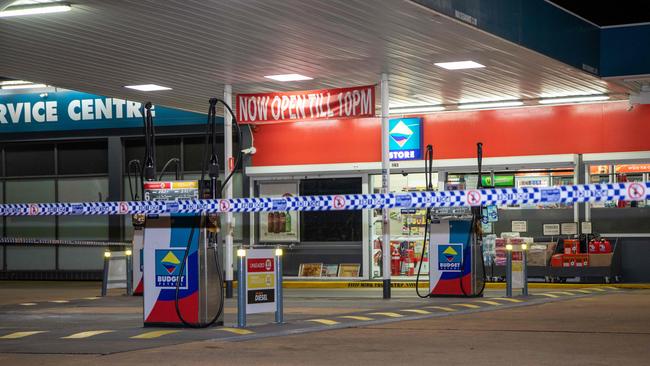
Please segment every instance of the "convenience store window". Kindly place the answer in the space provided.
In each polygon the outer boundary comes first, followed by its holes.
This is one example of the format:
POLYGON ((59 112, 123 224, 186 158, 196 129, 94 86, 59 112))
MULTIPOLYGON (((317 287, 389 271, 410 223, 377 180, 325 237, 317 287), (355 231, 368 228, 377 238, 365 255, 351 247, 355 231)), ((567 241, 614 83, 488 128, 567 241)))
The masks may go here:
MULTIPOLYGON (((610 183, 635 182, 644 183, 650 181, 650 164, 620 164, 616 165, 592 165, 588 167, 589 171, 589 182, 593 184, 600 183, 610 183)), ((593 208, 625 208, 629 207, 634 208, 650 207, 650 200, 642 200, 640 201, 617 201, 595 202, 590 206, 593 208)))
MULTIPOLYGON (((414 279, 420 262, 422 262, 422 276, 426 277, 429 270, 428 249, 422 254, 424 243, 424 232, 426 217, 426 209, 390 209, 389 214, 389 222, 391 257, 391 277, 397 279, 414 279)), ((370 274, 371 278, 382 278, 382 230, 383 226, 381 210, 373 210, 370 220, 370 252, 371 263, 370 274)), ((393 193, 424 191, 426 187, 424 173, 409 173, 407 174, 391 174, 389 190, 393 193)), ((380 193, 382 185, 382 175, 372 175, 370 181, 372 193, 380 193)), ((434 190, 437 190, 438 174, 434 173, 432 179, 434 190)))

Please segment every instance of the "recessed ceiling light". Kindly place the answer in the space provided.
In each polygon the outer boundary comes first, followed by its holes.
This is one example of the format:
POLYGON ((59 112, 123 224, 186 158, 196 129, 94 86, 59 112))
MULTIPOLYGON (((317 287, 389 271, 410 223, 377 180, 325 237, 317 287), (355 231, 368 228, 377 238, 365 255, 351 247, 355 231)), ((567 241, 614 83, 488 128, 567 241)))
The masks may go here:
POLYGON ((143 84, 141 85, 137 85, 123 86, 126 88, 132 89, 140 91, 156 91, 171 90, 172 88, 162 86, 154 84, 143 84))
POLYGON ((0 17, 5 17, 20 16, 51 13, 66 12, 72 9, 71 5, 63 3, 53 3, 49 4, 41 4, 21 6, 11 6, 0 12, 0 17))
POLYGON ((436 105, 414 105, 408 106, 404 105, 406 106, 392 107, 389 108, 389 115, 397 115, 415 113, 420 113, 435 112, 442 111, 446 109, 444 106, 436 105))
POLYGON ((610 99, 610 97, 606 95, 593 95, 589 96, 579 96, 556 98, 550 98, 538 100, 540 104, 552 104, 573 103, 585 102, 598 101, 602 101, 610 99))
POLYGON ((475 109, 492 108, 509 107, 520 106, 524 104, 522 101, 501 101, 497 102, 490 102, 474 103, 462 104, 458 105, 458 109, 475 109))
POLYGON ((285 82, 290 81, 312 80, 313 78, 306 76, 298 74, 283 74, 279 75, 271 75, 265 76, 263 77, 271 79, 273 80, 285 82))
POLYGON ((48 86, 44 84, 35 84, 29 83, 29 84, 9 85, 4 85, 1 87, 3 90, 18 89, 28 89, 41 88, 45 88, 48 86))
POLYGON ((436 66, 449 70, 471 69, 474 68, 482 68, 486 66, 473 61, 458 61, 456 62, 449 62, 435 63, 436 66))

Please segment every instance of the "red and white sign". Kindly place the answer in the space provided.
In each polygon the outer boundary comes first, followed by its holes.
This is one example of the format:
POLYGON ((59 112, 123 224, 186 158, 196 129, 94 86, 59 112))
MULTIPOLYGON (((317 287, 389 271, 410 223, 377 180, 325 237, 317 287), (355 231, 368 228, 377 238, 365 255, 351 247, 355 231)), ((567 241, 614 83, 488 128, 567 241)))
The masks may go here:
POLYGON ((273 272, 275 267, 274 266, 274 258, 247 258, 248 268, 248 273, 259 272, 273 272))
POLYGON ((338 195, 333 197, 333 208, 336 209, 344 209, 346 205, 346 201, 345 197, 338 195))
POLYGON ((230 209, 230 204, 228 200, 220 200, 219 203, 220 211, 223 212, 228 212, 230 209))
POLYGON ((470 190, 472 191, 467 192, 467 201, 469 205, 474 206, 479 205, 481 200, 481 196, 480 192, 475 190, 470 190))
POLYGON ((129 207, 127 203, 125 202, 120 202, 119 205, 118 211, 120 214, 124 214, 128 212, 129 211, 129 207))
POLYGON ((147 190, 167 189, 171 189, 172 187, 172 183, 170 182, 145 182, 144 185, 144 189, 147 190))
POLYGON ((645 197, 645 186, 639 183, 633 183, 629 185, 628 190, 628 197, 632 200, 637 200, 644 199, 645 197))
POLYGON ((346 88, 270 93, 246 94, 238 94, 236 98, 236 109, 237 121, 242 124, 250 124, 323 119, 333 119, 371 117, 375 117, 375 85, 346 88))

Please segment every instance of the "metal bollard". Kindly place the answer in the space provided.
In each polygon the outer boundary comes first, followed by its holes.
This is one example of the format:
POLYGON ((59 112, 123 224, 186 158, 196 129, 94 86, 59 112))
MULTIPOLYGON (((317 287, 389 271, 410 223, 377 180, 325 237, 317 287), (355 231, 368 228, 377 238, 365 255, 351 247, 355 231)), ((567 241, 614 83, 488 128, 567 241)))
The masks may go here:
POLYGON ((131 249, 127 249, 125 250, 126 262, 126 272, 127 278, 126 291, 129 296, 133 295, 133 269, 132 262, 133 258, 132 255, 132 251, 131 249))
POLYGON ((108 278, 109 264, 111 253, 110 251, 106 251, 105 253, 104 251, 104 259, 103 278, 101 292, 101 296, 104 297, 107 295, 108 278))
POLYGON ((507 244, 506 247, 507 256, 506 269, 506 296, 508 297, 512 297, 512 251, 513 247, 511 244, 507 244))
POLYGON ((246 263, 246 250, 242 248, 243 249, 238 249, 237 254, 239 259, 238 264, 238 281, 237 318, 237 324, 240 329, 246 327, 246 270, 247 272, 246 263))
POLYGON ((523 278, 523 282, 522 295, 527 296, 528 296, 528 286, 527 265, 527 245, 523 243, 522 248, 522 252, 523 278))
POLYGON ((282 260, 283 250, 280 248, 275 248, 276 273, 275 272, 276 279, 275 283, 276 291, 276 304, 275 321, 278 325, 283 323, 283 281, 282 276, 283 272, 282 267, 282 260))

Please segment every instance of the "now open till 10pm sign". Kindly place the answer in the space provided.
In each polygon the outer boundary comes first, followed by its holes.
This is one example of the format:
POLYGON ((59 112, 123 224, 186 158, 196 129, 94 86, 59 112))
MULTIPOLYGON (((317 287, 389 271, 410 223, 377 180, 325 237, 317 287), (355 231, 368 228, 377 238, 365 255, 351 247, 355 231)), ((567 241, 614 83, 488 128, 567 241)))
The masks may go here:
POLYGON ((323 119, 334 119, 375 117, 375 85, 357 87, 332 89, 270 93, 240 94, 236 95, 236 111, 237 121, 242 124, 252 124, 323 119))

